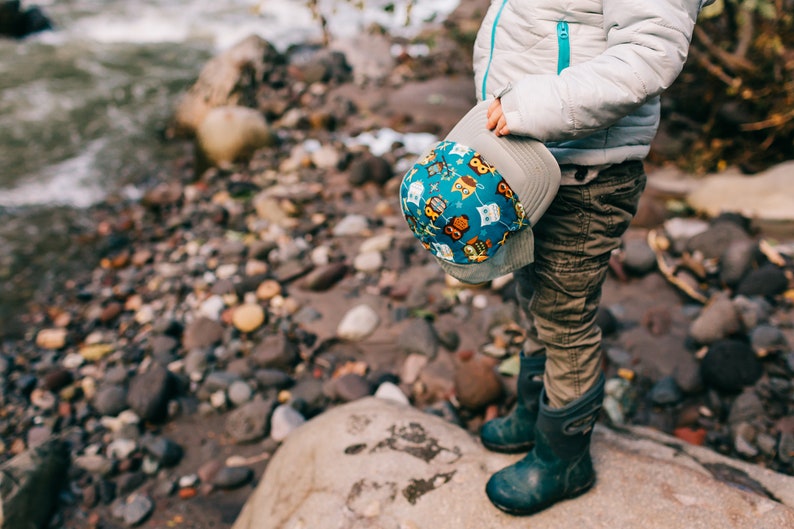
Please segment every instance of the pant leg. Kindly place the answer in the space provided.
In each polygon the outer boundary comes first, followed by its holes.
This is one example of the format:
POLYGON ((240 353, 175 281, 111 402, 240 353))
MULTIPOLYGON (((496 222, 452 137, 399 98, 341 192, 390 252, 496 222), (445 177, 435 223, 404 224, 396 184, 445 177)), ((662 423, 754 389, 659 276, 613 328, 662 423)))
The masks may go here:
POLYGON ((593 182, 580 186, 563 186, 545 214, 533 229, 535 240, 535 262, 515 274, 520 301, 533 320, 538 339, 544 345, 547 357, 544 384, 551 407, 561 407, 581 396, 594 385, 601 369, 601 332, 595 320, 611 252, 620 246, 622 237, 636 212, 639 199, 647 181, 642 162, 630 161, 607 168, 593 182))

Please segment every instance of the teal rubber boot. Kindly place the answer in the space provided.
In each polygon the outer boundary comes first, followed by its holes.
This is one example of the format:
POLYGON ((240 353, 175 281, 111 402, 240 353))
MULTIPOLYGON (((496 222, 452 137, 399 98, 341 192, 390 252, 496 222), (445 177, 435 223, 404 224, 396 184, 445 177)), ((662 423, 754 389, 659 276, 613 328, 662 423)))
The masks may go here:
POLYGON ((540 394, 543 387, 542 375, 545 369, 546 356, 525 356, 521 353, 520 366, 517 382, 517 402, 511 413, 505 416, 491 420, 484 424, 480 431, 480 437, 484 446, 491 451, 506 453, 516 453, 530 450, 535 443, 535 423, 538 417, 540 394))
POLYGON ((578 399, 559 409, 551 409, 544 403, 545 391, 541 394, 540 408, 536 426, 534 450, 518 462, 494 474, 486 484, 486 493, 493 505, 512 515, 526 515, 538 512, 562 500, 575 497, 589 490, 595 482, 595 474, 590 453, 590 444, 593 427, 598 417, 604 393, 604 377, 602 373, 595 386, 578 399))

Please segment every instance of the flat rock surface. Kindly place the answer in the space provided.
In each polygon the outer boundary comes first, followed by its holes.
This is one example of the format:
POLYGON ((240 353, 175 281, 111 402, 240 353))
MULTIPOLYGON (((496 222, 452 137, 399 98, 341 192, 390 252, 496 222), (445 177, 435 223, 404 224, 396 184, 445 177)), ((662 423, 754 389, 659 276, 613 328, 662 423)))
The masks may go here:
POLYGON ((383 527, 451 529, 484 527, 549 529, 584 528, 773 528, 794 527, 793 478, 763 471, 750 478, 743 469, 707 451, 683 449, 676 441, 654 434, 645 437, 641 431, 621 434, 599 427, 594 435, 593 452, 598 479, 594 489, 579 498, 560 503, 529 518, 507 516, 490 505, 482 489, 491 473, 521 457, 490 453, 464 430, 416 409, 369 397, 328 411, 295 431, 276 452, 259 484, 232 529, 270 528, 274 529, 383 527), (724 475, 742 476, 765 492, 753 492, 725 481, 724 475), (717 479, 712 469, 730 467, 717 479))

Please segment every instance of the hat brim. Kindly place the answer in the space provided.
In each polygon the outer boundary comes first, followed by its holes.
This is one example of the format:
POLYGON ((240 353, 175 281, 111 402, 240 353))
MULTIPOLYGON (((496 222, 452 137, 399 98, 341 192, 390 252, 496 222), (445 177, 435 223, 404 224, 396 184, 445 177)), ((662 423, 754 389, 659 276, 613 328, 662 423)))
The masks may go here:
POLYGON ((458 264, 436 257, 443 270, 463 283, 482 283, 507 274, 534 262, 534 237, 531 227, 535 225, 549 207, 559 189, 561 174, 557 161, 543 143, 529 137, 512 135, 498 136, 492 131, 487 129, 487 109, 492 101, 482 101, 471 109, 453 128, 447 136, 446 140, 457 142, 475 149, 490 164, 496 167, 516 194, 523 207, 530 225, 512 235, 508 241, 494 256, 480 263, 458 264))

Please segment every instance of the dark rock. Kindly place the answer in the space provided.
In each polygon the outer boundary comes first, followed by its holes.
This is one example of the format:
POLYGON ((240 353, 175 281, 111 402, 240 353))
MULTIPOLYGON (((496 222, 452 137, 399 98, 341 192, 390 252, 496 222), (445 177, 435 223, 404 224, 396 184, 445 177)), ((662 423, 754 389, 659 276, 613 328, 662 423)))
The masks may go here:
POLYGON ((253 442, 262 438, 268 434, 269 422, 269 418, 275 401, 269 400, 256 399, 231 412, 226 419, 225 427, 226 431, 236 442, 241 443, 253 442))
POLYGON ((167 417, 168 403, 172 393, 172 383, 169 371, 164 367, 154 363, 148 371, 137 375, 131 380, 127 397, 127 402, 131 409, 137 413, 143 421, 159 422, 167 417))
POLYGON ((294 384, 294 379, 282 370, 274 369, 259 369, 254 373, 254 377, 257 381, 261 389, 266 390, 271 388, 276 389, 283 389, 289 387, 294 384))
POLYGON ((623 265, 625 270, 629 273, 639 276, 645 275, 656 269, 657 264, 655 252, 651 248, 645 239, 629 239, 624 242, 623 249, 623 265))
POLYGON ((98 389, 92 401, 92 405, 97 412, 102 415, 115 416, 128 407, 127 402, 127 393, 126 389, 118 385, 104 385, 98 389))
POLYGON ((343 278, 347 274, 349 267, 343 263, 328 263, 330 264, 315 269, 307 274, 300 283, 301 288, 311 291, 319 292, 328 290, 343 278))
POLYGON ((181 446, 167 438, 162 436, 144 435, 141 440, 141 444, 144 450, 154 458, 163 467, 169 467, 175 465, 181 460, 183 453, 181 446))
POLYGON ((283 369, 291 369, 300 359, 298 345, 283 333, 277 333, 266 337, 261 343, 257 345, 251 355, 251 360, 254 365, 260 368, 283 369))
POLYGON ((349 170, 349 180, 352 185, 359 186, 369 182, 379 185, 383 185, 393 177, 394 173, 390 163, 384 158, 370 155, 357 160, 352 163, 349 170))
POLYGON ((610 336, 618 330, 619 322, 612 311, 608 308, 600 306, 597 311, 596 318, 596 324, 601 329, 603 336, 610 336))
POLYGON ((67 369, 59 368, 53 371, 52 371, 45 375, 42 381, 42 387, 49 391, 56 392, 73 382, 73 376, 67 369))
POLYGON ((763 372, 763 368, 760 362, 756 357, 750 345, 742 341, 728 339, 716 341, 710 346, 706 355, 701 362, 701 373, 705 384, 725 392, 732 393, 741 391, 744 387, 752 385, 759 379, 763 372))
POLYGON ((369 382, 363 377, 354 373, 347 373, 331 381, 332 391, 331 398, 336 398, 344 402, 350 402, 364 397, 370 395, 372 391, 372 387, 369 382))
POLYGON ((676 404, 682 399, 683 395, 674 377, 668 376, 661 379, 653 385, 648 395, 651 400, 654 404, 662 406, 676 404))
POLYGON ((253 477, 253 473, 252 469, 243 466, 235 467, 224 466, 217 471, 213 477, 211 483, 214 486, 221 489, 233 489, 244 485, 251 481, 253 477))
POLYGON ((771 263, 767 263, 759 268, 750 271, 739 283, 736 289, 736 294, 750 297, 755 296, 772 297, 783 293, 788 287, 788 280, 783 269, 771 263))
POLYGON ((69 463, 69 456, 67 446, 59 440, 50 440, 34 449, 30 449, 0 465, 0 485, 3 521, 3 528, 47 527, 53 510, 57 502, 59 489, 63 485, 69 463))
POLYGON ((133 527, 139 525, 145 521, 154 509, 154 503, 149 497, 143 494, 137 493, 127 498, 122 510, 124 523, 128 526, 133 527))
POLYGON ((685 249, 691 253, 699 252, 707 259, 720 259, 725 253, 730 245, 734 244, 738 241, 747 240, 751 237, 744 228, 736 223, 729 220, 715 220, 707 230, 691 237, 687 242, 685 249))
POLYGON ((439 344, 439 340, 433 325, 427 320, 423 318, 416 318, 407 323, 397 340, 397 345, 400 350, 408 354, 415 353, 424 355, 432 359, 437 355, 439 344))
POLYGON ((52 23, 37 6, 32 6, 24 10, 21 9, 21 2, 18 0, 5 1, 0 3, 0 36, 6 36, 21 39, 31 34, 52 29, 52 23))
POLYGON ((454 380, 455 393, 461 406, 471 410, 481 410, 486 406, 500 399, 504 393, 504 387, 500 377, 497 373, 491 360, 480 355, 476 355, 469 359, 460 362, 455 371, 454 380))
POLYGON ((219 322, 205 317, 199 317, 188 325, 185 329, 182 339, 182 344, 185 349, 189 350, 197 348, 204 348, 212 346, 220 342, 223 336, 223 327, 219 322))
POLYGON ((730 243, 720 261, 720 280, 728 286, 733 286, 739 283, 751 267, 753 261, 758 247, 756 242, 751 239, 743 239, 730 243))

